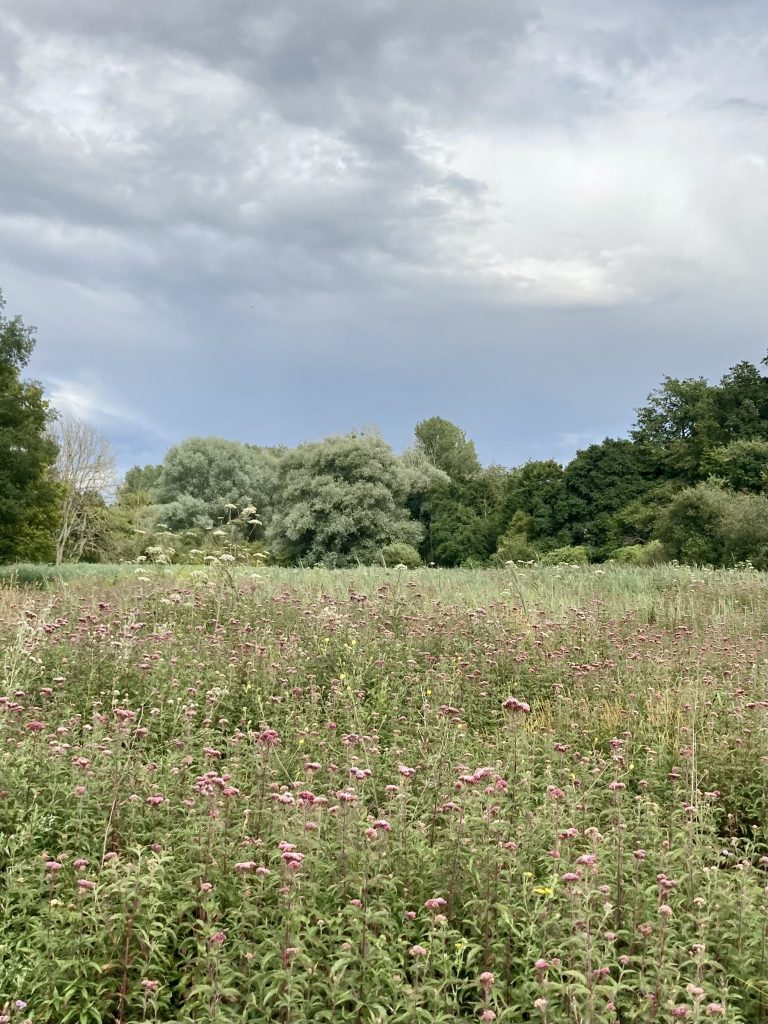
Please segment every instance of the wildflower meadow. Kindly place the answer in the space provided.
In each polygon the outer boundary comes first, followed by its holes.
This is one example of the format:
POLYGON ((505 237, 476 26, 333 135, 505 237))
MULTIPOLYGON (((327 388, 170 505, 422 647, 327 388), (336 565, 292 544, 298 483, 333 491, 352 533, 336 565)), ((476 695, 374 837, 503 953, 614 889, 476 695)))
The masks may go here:
POLYGON ((607 566, 477 569, 262 570, 225 575, 160 568, 23 586, 11 580, 0 588, 2 690, 0 694, 0 1023, 329 1022, 605 1024, 680 1021, 768 1022, 768 690, 766 679, 768 589, 761 573, 607 566))

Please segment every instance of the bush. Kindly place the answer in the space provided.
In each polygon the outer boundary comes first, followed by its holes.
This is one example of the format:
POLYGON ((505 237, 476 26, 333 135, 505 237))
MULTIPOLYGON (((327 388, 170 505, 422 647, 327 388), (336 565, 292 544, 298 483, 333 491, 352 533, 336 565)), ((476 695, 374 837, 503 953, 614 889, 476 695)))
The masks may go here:
POLYGON ((546 565, 559 565, 564 564, 587 565, 590 561, 589 554, 587 548, 583 546, 564 546, 553 550, 542 555, 539 559, 540 563, 546 565))
POLYGON ((422 563, 419 553, 412 545, 402 542, 394 542, 383 547, 382 552, 382 558, 386 567, 392 567, 398 565, 403 565, 410 569, 418 568, 422 563))
POLYGON ((611 552, 610 559, 627 565, 642 566, 653 566, 661 564, 666 560, 667 556, 664 546, 660 540, 652 540, 645 544, 637 544, 624 546, 611 552))
POLYGON ((733 566, 747 561, 759 569, 768 568, 768 499, 764 495, 735 493, 710 482, 683 490, 664 511, 659 521, 658 536, 664 544, 669 556, 682 562, 718 566, 733 566))

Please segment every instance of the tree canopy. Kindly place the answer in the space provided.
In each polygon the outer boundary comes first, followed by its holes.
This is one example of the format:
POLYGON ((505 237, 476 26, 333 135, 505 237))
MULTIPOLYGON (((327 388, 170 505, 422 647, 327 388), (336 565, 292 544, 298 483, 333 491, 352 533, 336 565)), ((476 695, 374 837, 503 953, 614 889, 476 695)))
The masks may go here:
POLYGON ((46 560, 51 557, 57 513, 57 489, 50 473, 58 448, 48 432, 52 412, 39 383, 21 379, 21 372, 27 365, 35 344, 35 330, 25 325, 19 316, 9 319, 4 315, 5 303, 0 291, 0 561, 19 559, 46 560))
POLYGON ((340 436, 301 445, 285 454, 279 465, 277 507, 269 537, 283 557, 306 564, 348 565, 381 561, 381 552, 385 546, 397 543, 418 545, 423 529, 411 516, 407 507, 409 478, 391 448, 379 436, 365 434, 340 436))

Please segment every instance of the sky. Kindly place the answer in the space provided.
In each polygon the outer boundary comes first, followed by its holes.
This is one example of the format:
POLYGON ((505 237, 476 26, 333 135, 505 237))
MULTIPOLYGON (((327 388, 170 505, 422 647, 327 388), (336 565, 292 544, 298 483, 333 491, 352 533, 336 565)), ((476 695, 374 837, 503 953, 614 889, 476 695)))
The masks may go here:
POLYGON ((257 444, 294 444, 375 424, 398 451, 410 444, 416 422, 436 414, 458 423, 475 442, 482 462, 512 466, 537 457, 567 461, 580 447, 630 430, 635 410, 665 375, 719 377, 741 359, 757 362, 768 352, 768 7, 763 0, 285 0, 133 0, 125 5, 86 0, 0 0, 0 283, 8 308, 39 328, 31 367, 57 408, 95 423, 112 439, 121 467, 159 461, 168 447, 191 435, 216 435, 257 444))

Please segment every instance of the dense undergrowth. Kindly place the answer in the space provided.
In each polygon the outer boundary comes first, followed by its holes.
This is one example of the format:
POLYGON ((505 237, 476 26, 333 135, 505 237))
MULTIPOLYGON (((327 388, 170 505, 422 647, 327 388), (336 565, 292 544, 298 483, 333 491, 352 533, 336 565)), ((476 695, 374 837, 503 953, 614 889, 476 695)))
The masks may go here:
POLYGON ((0 701, 0 893, 0 1021, 64 1024, 87 1021, 240 1022, 621 1022, 709 1019, 750 1022, 768 1021, 768 775, 765 578, 757 573, 543 568, 525 572, 265 570, 239 579, 145 573, 140 579, 87 579, 44 589, 0 589, 3 686, 0 701))

